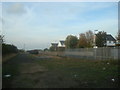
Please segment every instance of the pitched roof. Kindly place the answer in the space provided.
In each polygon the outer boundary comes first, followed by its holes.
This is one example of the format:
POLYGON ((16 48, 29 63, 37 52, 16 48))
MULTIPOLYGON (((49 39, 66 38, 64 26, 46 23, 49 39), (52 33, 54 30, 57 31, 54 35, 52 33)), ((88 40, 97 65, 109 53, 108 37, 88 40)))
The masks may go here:
POLYGON ((50 43, 53 45, 58 45, 58 43, 50 43))
POLYGON ((61 45, 65 45, 65 41, 60 41, 61 45))
POLYGON ((111 41, 116 41, 116 40, 111 34, 107 34, 106 36, 106 40, 111 41))

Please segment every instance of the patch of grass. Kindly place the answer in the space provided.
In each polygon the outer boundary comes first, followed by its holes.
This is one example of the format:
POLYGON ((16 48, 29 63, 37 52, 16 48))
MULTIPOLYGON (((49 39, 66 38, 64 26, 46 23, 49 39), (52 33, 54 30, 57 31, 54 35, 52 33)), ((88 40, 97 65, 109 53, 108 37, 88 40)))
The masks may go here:
MULTIPOLYGON (((77 82, 78 84, 82 83, 82 87, 109 87, 107 88, 113 87, 117 87, 118 85, 118 66, 117 61, 113 60, 100 61, 99 59, 99 61, 85 60, 73 59, 67 58, 69 59, 64 58, 66 59, 58 59, 48 60, 44 60, 38 61, 39 65, 46 67, 46 68, 50 70, 48 71, 53 71, 58 73, 62 75, 64 77, 62 78, 67 77, 68 77, 74 80, 73 81, 73 82, 77 82), (112 78, 116 79, 115 80, 115 82, 112 82, 112 78)), ((75 87, 79 87, 81 86, 77 86, 75 87)))
POLYGON ((4 87, 8 87, 25 88, 111 88, 118 87, 118 62, 114 60, 106 60, 102 61, 88 60, 84 60, 69 58, 54 58, 46 59, 47 58, 40 59, 35 57, 37 56, 29 55, 22 55, 22 58, 21 55, 5 64, 3 66, 3 75, 7 74, 11 74, 12 76, 9 78, 3 78, 4 83, 4 87), (115 81, 114 82, 110 79, 115 79, 115 81))

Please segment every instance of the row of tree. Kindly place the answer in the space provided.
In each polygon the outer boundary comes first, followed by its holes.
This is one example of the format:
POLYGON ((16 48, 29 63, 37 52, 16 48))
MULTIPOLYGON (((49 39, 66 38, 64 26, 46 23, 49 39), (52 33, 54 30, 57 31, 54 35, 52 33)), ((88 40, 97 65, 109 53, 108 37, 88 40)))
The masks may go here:
POLYGON ((90 31, 85 32, 87 33, 81 33, 79 36, 79 38, 76 37, 78 36, 68 35, 65 41, 66 48, 79 48, 92 47, 93 45, 93 41, 94 37, 92 36, 94 36, 93 32, 89 30, 90 31))
POLYGON ((4 43, 3 37, 5 37, 0 35, 0 42, 2 45, 2 54, 3 56, 7 54, 14 53, 18 53, 18 50, 16 46, 4 43))
POLYGON ((12 53, 18 53, 18 51, 17 47, 13 45, 7 44, 3 43, 5 44, 2 44, 2 55, 4 55, 12 53))
MULTIPOLYGON (((100 31, 97 33, 96 34, 94 33, 90 30, 84 33, 80 33, 79 35, 79 39, 78 37, 73 35, 69 35, 66 37, 65 44, 66 47, 64 48, 57 48, 57 46, 52 46, 48 49, 51 51, 59 51, 59 49, 63 49, 61 50, 62 52, 65 48, 69 48, 67 49, 72 48, 70 49, 79 48, 91 48, 96 45, 98 47, 102 47, 106 46, 106 39, 107 33, 103 31, 100 31)), ((116 37, 116 39, 119 43, 119 47, 120 45, 120 33, 118 33, 116 37)))
MULTIPOLYGON (((82 33, 78 36, 80 37, 78 39, 77 37, 72 35, 68 35, 65 41, 66 48, 73 48, 71 49, 78 48, 90 48, 94 46, 95 45, 99 47, 103 47, 106 46, 105 42, 106 44, 106 39, 107 33, 103 31, 99 31, 98 33, 94 35, 94 33, 90 30, 84 33, 82 33)), ((117 34, 116 38, 120 43, 120 33, 118 33, 118 36, 117 34)))

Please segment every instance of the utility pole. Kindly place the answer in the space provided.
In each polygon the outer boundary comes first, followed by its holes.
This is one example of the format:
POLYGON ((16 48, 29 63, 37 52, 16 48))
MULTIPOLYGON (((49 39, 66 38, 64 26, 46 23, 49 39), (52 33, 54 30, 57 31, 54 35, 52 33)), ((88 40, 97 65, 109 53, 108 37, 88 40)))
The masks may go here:
POLYGON ((94 57, 95 61, 97 58, 96 55, 97 57, 96 52, 96 47, 97 49, 96 42, 96 37, 95 32, 99 30, 94 30, 94 47, 92 48, 95 48, 94 51, 95 49, 94 53, 94 57))
POLYGON ((23 46, 23 50, 25 51, 25 43, 23 46))
POLYGON ((94 47, 92 48, 97 48, 96 43, 96 37, 95 32, 99 30, 94 30, 94 47))

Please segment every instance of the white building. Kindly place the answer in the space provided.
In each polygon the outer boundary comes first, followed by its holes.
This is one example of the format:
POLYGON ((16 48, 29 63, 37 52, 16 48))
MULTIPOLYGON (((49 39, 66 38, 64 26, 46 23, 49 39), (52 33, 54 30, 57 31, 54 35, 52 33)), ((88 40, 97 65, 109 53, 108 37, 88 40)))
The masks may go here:
POLYGON ((58 44, 58 47, 65 47, 65 41, 61 40, 60 40, 58 44))
POLYGON ((106 39, 106 46, 109 46, 107 47, 111 46, 115 46, 116 44, 116 40, 111 34, 107 34, 106 39))

